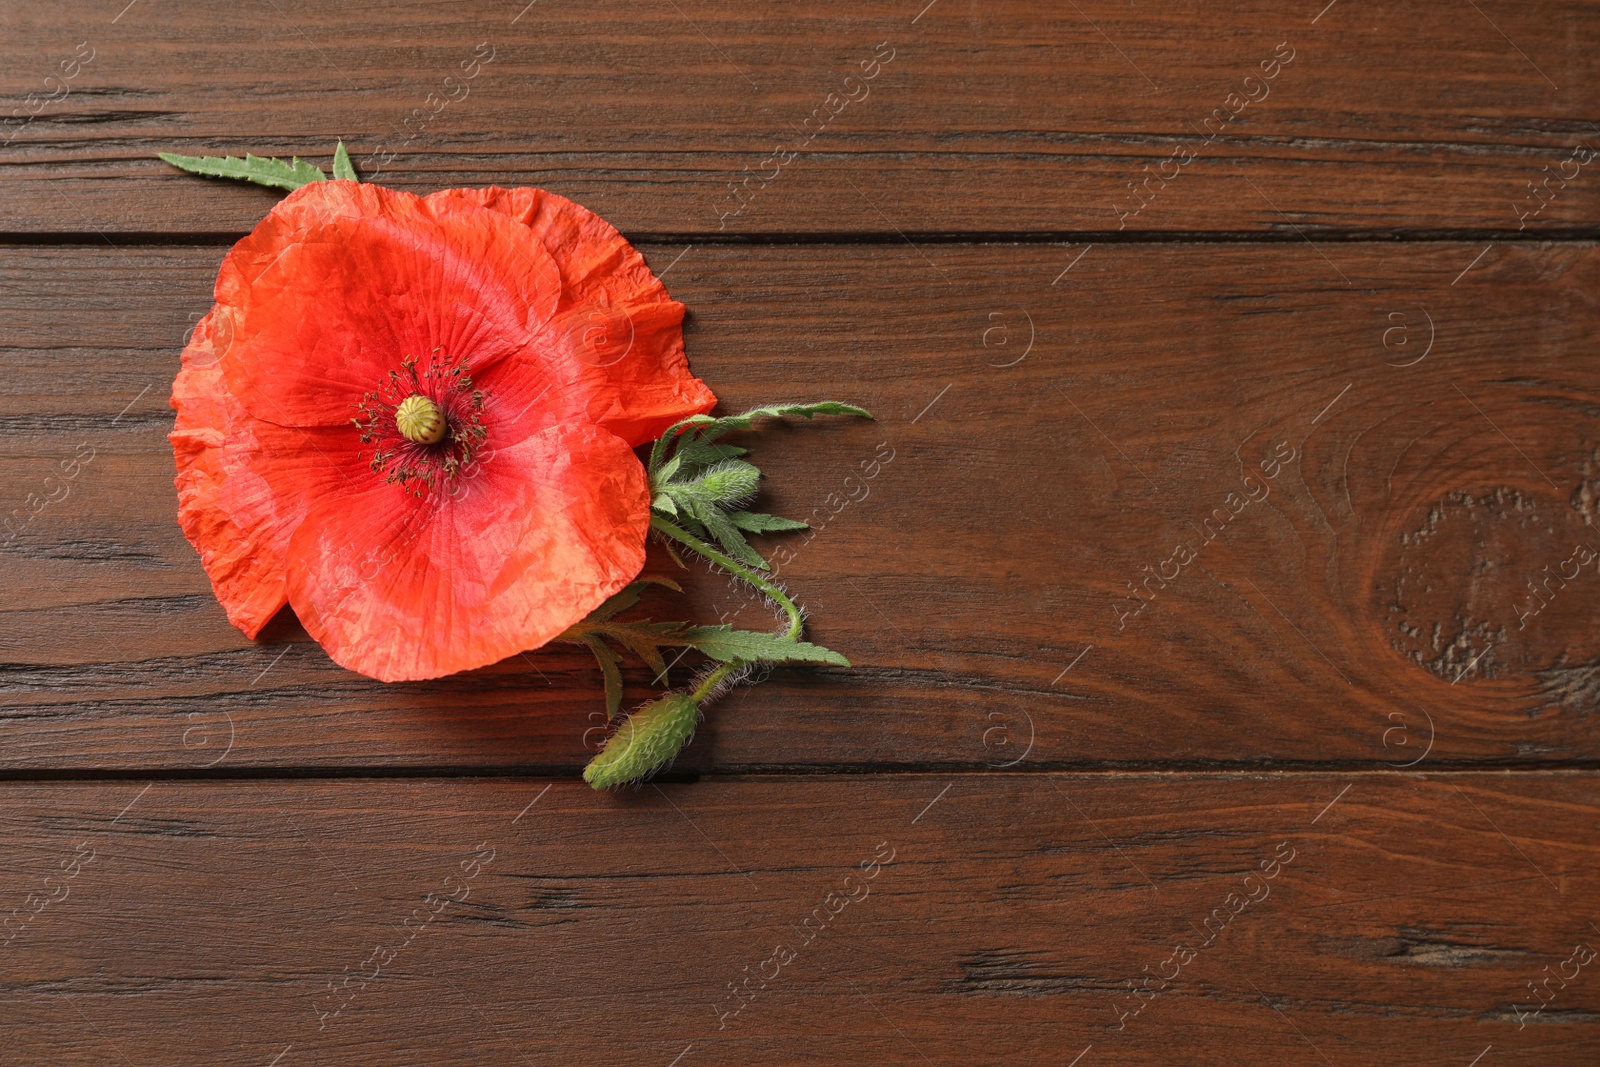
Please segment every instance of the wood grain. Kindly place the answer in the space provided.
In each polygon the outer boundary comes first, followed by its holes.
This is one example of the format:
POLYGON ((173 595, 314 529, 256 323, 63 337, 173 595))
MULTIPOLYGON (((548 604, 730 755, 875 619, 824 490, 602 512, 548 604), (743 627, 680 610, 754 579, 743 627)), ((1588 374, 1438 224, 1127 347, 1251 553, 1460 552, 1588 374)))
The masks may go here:
MULTIPOLYGON (((1597 561, 1573 555, 1596 536, 1595 365, 1584 357, 1599 326, 1600 252, 1590 244, 1495 245, 1288 245, 1015 246, 647 247, 691 309, 689 352, 729 408, 825 391, 877 411, 880 422, 776 429, 757 438, 775 509, 820 524, 780 574, 814 611, 816 638, 852 657, 852 670, 793 670, 716 708, 680 766, 692 772, 818 768, 1243 764, 1590 763, 1597 758, 1597 561)), ((29 492, 82 444, 96 451, 67 499, 44 510, 0 555, 11 598, 0 618, 2 765, 13 770, 241 767, 577 767, 601 738, 597 674, 583 653, 544 651, 440 683, 382 686, 337 668, 287 619, 254 645, 228 626, 175 522, 165 399, 184 323, 205 308, 218 248, 16 249, 0 269, 12 380, 0 413, 0 483, 29 492)), ((765 611, 706 573, 689 575, 692 613, 764 625, 765 611)))
POLYGON ((274 194, 220 183, 204 188, 156 160, 157 151, 296 153, 326 162, 336 138, 345 138, 369 177, 418 192, 456 185, 535 184, 575 197, 630 233, 735 236, 806 233, 1257 233, 1474 229, 1592 234, 1600 187, 1590 168, 1561 162, 1595 146, 1597 9, 1576 0, 1388 6, 1265 3, 1133 5, 1096 0, 1045 8, 1029 0, 864 2, 842 12, 741 3, 394 2, 215 5, 79 0, 0 11, 0 118, 17 109, 30 122, 0 130, 0 233, 240 234, 255 225, 274 194), (80 42, 95 56, 72 80, 47 82, 80 42), (493 49, 491 63, 464 68, 481 42, 493 49), (1128 183, 1139 183, 1148 208, 1124 220, 1136 204, 1128 183))
MULTIPOLYGON (((0 792, 0 1032, 8 1062, 163 1064, 989 1064, 1592 1064, 1600 1055, 1600 533, 1598 112, 1600 8, 1573 0, 1397 6, 916 0, 832 8, 696 1, 70 2, 0 8, 0 792), (383 686, 335 667, 286 612, 254 643, 228 626, 176 521, 166 398, 184 335, 206 308, 219 259, 278 194, 179 175, 156 152, 300 154, 323 164, 342 137, 367 178, 405 189, 534 184, 574 197, 634 236, 689 315, 690 359, 729 408, 823 394, 867 405, 879 420, 767 430, 755 440, 772 511, 814 521, 816 534, 767 541, 820 639, 856 666, 786 671, 713 707, 670 782, 601 795, 572 779, 605 735, 597 672, 586 653, 551 648, 436 683, 383 686)), ((702 570, 653 614, 765 625, 767 610, 702 570)))
POLYGON ((18 1061, 196 1064, 427 1063, 832 1063, 866 1058, 891 1065, 1069 1061, 1092 1045, 1087 1063, 1306 1063, 1465 1064, 1491 1044, 1499 1063, 1590 1063, 1600 1049, 1594 958, 1572 978, 1574 947, 1599 944, 1600 835, 1593 773, 1535 774, 978 775, 738 780, 597 796, 580 783, 472 782, 41 783, 6 787, 7 910, 32 893, 52 899, 0 949, 1 1032, 18 1061), (1541 1013, 1527 985, 1550 980, 1541 1013), (728 989, 756 974, 737 1000, 728 989))

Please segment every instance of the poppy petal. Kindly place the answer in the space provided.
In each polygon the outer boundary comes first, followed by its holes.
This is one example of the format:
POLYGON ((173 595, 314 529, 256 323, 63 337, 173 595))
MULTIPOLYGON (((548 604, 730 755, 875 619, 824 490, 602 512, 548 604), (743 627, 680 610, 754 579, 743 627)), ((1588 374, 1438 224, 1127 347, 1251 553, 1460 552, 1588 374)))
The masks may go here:
POLYGON ((554 314, 560 295, 559 270, 542 245, 526 241, 526 230, 500 214, 486 211, 436 213, 423 198, 370 186, 363 203, 344 203, 371 213, 353 214, 333 209, 309 228, 271 227, 268 235, 284 243, 277 250, 253 241, 248 254, 230 253, 217 282, 219 353, 231 389, 251 415, 286 426, 347 425, 358 401, 406 357, 426 361, 437 350, 475 374, 526 347, 554 314))
POLYGON ((437 212, 490 210, 524 224, 536 243, 546 248, 561 271, 561 302, 533 345, 516 360, 509 360, 482 377, 486 390, 513 407, 543 406, 552 421, 579 418, 602 425, 635 446, 655 439, 672 424, 690 415, 709 412, 717 401, 712 391, 689 371, 681 334, 683 304, 673 300, 639 253, 613 226, 578 204, 542 189, 450 189, 428 197, 437 212))
POLYGON ((282 547, 299 516, 297 511, 290 520, 281 514, 275 497, 238 457, 254 448, 251 420, 227 390, 212 345, 212 314, 201 319, 182 355, 182 367, 174 383, 171 405, 178 413, 169 439, 174 449, 180 525, 201 556, 202 564, 231 623, 252 639, 286 602, 282 547))
POLYGON ((289 599, 307 630, 341 665, 385 681, 425 679, 483 666, 550 641, 634 578, 642 567, 649 512, 648 488, 641 463, 622 439, 591 425, 579 423, 552 427, 482 458, 475 475, 453 484, 452 490, 414 499, 387 485, 331 494, 311 509, 292 539, 287 560, 289 599))

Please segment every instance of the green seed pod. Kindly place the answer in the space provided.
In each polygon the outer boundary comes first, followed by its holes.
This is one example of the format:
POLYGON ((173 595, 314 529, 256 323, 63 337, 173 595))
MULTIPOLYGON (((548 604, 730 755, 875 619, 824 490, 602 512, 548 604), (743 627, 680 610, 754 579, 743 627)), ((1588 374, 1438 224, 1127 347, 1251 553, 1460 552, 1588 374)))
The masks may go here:
POLYGON ((434 401, 420 394, 413 394, 405 399, 396 410, 395 417, 397 429, 406 439, 415 443, 429 445, 442 441, 446 434, 447 426, 443 413, 434 401))

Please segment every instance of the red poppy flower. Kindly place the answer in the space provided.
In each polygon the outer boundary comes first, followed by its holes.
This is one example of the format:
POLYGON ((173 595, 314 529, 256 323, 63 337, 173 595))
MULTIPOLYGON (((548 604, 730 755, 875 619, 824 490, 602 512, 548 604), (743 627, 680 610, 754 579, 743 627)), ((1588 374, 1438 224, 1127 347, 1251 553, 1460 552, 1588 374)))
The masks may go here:
POLYGON ((650 508, 646 477, 633 449, 684 417, 710 410, 716 397, 688 371, 681 335, 682 310, 625 239, 594 213, 538 189, 447 190, 424 198, 371 185, 327 180, 296 190, 227 255, 216 283, 214 305, 185 348, 172 399, 180 518, 232 623, 252 638, 286 601, 337 663, 385 681, 430 678, 487 664, 549 641, 630 581, 642 568, 650 508))

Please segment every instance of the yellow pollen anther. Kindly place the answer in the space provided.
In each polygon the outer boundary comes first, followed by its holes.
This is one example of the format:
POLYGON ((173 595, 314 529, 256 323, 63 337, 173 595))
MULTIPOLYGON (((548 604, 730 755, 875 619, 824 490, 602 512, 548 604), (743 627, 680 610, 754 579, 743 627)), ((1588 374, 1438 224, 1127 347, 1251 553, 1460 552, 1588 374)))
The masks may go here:
POLYGON ((395 413, 396 426, 401 434, 409 441, 427 445, 436 444, 444 439, 447 429, 446 421, 440 408, 428 397, 418 394, 413 394, 400 403, 395 413))

